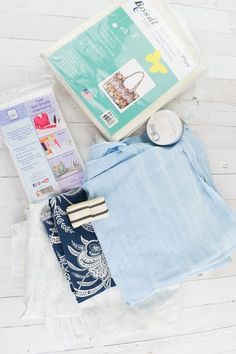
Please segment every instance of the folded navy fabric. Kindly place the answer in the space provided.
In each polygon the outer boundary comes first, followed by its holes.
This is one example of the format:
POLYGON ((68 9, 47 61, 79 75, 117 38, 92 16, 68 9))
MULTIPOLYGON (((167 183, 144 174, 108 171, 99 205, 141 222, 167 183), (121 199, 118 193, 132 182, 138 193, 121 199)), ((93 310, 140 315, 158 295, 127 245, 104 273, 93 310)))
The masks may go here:
POLYGON ((85 181, 83 187, 91 199, 100 195, 104 195, 109 211, 109 219, 93 221, 93 226, 99 240, 117 286, 121 291, 126 302, 132 305, 139 303, 155 293, 179 282, 190 276, 196 275, 202 272, 225 262, 236 247, 236 217, 215 189, 208 166, 206 155, 203 146, 186 126, 183 136, 177 145, 166 147, 159 147, 152 144, 145 135, 138 137, 132 137, 116 143, 102 142, 91 147, 89 160, 86 165, 85 181))
POLYGON ((60 264, 70 284, 71 289, 74 293, 78 302, 80 303, 94 296, 115 285, 110 273, 105 257, 91 223, 85 224, 76 229, 72 228, 71 223, 67 214, 66 209, 70 205, 82 202, 87 200, 86 192, 80 188, 54 197, 49 200, 49 207, 43 211, 43 221, 54 250, 60 264))

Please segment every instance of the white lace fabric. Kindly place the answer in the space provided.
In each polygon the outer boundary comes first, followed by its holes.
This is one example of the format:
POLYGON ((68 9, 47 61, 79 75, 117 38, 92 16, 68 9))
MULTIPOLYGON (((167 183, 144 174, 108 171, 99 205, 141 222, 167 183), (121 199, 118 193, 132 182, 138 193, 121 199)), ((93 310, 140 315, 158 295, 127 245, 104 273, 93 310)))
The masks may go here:
POLYGON ((17 268, 17 275, 24 275, 24 300, 26 309, 22 319, 43 320, 49 329, 65 339, 66 348, 85 339, 97 343, 109 342, 129 336, 142 331, 146 331, 169 326, 177 319, 180 306, 179 294, 176 288, 159 294, 154 298, 141 306, 132 308, 125 304, 116 286, 80 304, 77 303, 53 250, 40 218, 41 211, 47 202, 37 204, 30 204, 27 221, 13 226, 12 241, 12 260, 17 259, 20 253, 23 258, 16 264, 12 261, 12 271, 17 268))

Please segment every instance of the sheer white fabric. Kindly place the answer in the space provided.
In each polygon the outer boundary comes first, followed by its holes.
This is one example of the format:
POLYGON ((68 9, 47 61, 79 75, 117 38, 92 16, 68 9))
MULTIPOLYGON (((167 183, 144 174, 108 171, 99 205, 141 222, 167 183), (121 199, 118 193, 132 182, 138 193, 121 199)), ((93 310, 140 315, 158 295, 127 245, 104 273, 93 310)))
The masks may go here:
POLYGON ((180 306, 179 294, 176 288, 163 292, 141 307, 130 307, 125 304, 117 288, 110 289, 81 304, 77 303, 73 294, 56 258, 43 225, 40 220, 40 214, 45 203, 29 205, 28 220, 13 227, 12 242, 12 260, 17 259, 16 254, 21 254, 25 262, 19 262, 18 274, 24 275, 24 297, 26 309, 23 319, 39 319, 45 321, 50 331, 64 337, 68 347, 84 339, 94 343, 103 343, 126 337, 144 330, 152 330, 169 326, 177 319, 180 306))

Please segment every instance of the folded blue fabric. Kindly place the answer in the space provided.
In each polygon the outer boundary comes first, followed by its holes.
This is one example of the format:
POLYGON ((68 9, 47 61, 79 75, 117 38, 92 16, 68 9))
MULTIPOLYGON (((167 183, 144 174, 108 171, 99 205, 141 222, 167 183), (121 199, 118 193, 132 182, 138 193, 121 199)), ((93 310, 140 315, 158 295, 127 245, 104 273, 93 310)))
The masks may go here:
POLYGON ((217 192, 213 183, 204 149, 198 140, 186 126, 183 136, 177 145, 166 147, 159 147, 152 144, 145 135, 126 139, 122 142, 112 143, 103 142, 93 146, 90 150, 90 158, 86 165, 86 173, 83 187, 92 199, 100 195, 104 196, 109 210, 109 218, 92 222, 93 226, 100 242, 114 279, 121 291, 127 303, 134 305, 147 298, 153 294, 188 277, 210 269, 228 260, 231 252, 236 248, 236 217, 217 192))
POLYGON ((71 289, 74 293, 78 302, 80 303, 90 298, 115 285, 102 250, 91 223, 83 225, 77 229, 73 229, 66 211, 67 207, 73 204, 79 203, 87 200, 86 192, 80 188, 66 193, 61 194, 49 200, 49 208, 43 212, 44 216, 43 221, 54 250, 60 264, 70 284, 71 289))

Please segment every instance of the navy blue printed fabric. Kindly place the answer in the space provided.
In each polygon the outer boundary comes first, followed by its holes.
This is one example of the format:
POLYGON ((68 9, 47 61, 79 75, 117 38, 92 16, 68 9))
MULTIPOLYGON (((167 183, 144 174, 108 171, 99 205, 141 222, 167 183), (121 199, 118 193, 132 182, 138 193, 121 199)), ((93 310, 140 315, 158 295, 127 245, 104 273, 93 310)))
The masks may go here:
POLYGON ((71 289, 74 293, 78 302, 80 303, 90 298, 115 285, 110 273, 107 262, 103 253, 100 245, 91 223, 85 224, 75 230, 72 227, 66 211, 67 207, 74 204, 82 202, 87 200, 87 196, 85 191, 81 189, 77 189, 66 193, 61 194, 49 200, 49 207, 43 211, 43 221, 55 253, 64 273, 70 284, 71 289))

